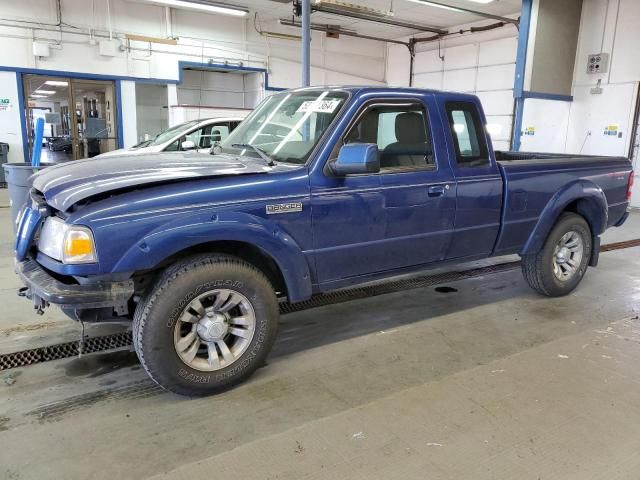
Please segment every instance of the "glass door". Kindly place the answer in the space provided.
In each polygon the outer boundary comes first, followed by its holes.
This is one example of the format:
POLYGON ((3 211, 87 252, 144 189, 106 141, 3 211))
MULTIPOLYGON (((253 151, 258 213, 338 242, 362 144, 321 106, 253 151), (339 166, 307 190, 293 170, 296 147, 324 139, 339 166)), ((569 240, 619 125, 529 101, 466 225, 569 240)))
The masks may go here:
POLYGON ((74 159, 90 158, 100 154, 117 149, 118 145, 115 106, 115 83, 110 81, 76 80, 72 78, 71 83, 72 113, 72 123, 75 127, 72 132, 73 142, 73 155, 74 159))
POLYGON ((115 102, 115 83, 111 81, 99 81, 63 78, 29 74, 23 76, 26 116, 30 155, 33 148, 35 120, 40 117, 45 117, 45 130, 41 162, 57 163, 69 160, 89 158, 118 148, 116 103, 115 102))
POLYGON ((38 75, 24 75, 23 80, 24 99, 27 136, 29 144, 29 157, 33 149, 35 124, 37 118, 44 118, 45 122, 41 161, 45 163, 57 163, 73 159, 72 144, 70 132, 70 123, 69 108, 70 102, 69 79, 38 75))

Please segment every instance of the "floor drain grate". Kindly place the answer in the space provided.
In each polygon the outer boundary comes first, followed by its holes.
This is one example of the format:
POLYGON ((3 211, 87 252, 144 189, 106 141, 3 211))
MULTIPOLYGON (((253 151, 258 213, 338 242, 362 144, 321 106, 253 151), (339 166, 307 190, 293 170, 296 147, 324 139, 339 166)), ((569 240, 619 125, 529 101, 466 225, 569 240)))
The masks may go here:
MULTIPOLYGON (((0 355, 0 371, 13 368, 54 360, 76 356, 79 352, 79 342, 75 341, 6 354, 0 355)), ((132 342, 131 331, 101 336, 93 337, 86 339, 83 346, 83 354, 93 353, 129 346, 132 342)))
MULTIPOLYGON (((438 274, 421 276, 362 287, 351 288, 314 296, 310 299, 302 302, 292 303, 284 302, 280 304, 280 312, 284 314, 391 293, 433 286, 476 277, 513 270, 520 267, 520 261, 514 261, 460 271, 445 272, 438 274)), ((79 352, 79 345, 77 341, 65 343, 0 355, 0 371, 43 362, 76 356, 79 352)), ((131 331, 89 338, 84 342, 83 353, 92 353, 130 346, 132 342, 132 336, 131 331)), ((640 239, 607 244, 600 248, 604 252, 640 246, 640 239)))

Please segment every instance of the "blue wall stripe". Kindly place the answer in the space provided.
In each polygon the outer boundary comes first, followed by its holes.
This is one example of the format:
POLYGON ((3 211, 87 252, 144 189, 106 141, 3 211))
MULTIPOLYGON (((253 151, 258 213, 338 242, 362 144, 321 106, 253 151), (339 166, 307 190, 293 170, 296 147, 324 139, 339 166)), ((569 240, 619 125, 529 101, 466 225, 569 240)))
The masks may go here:
POLYGON ((549 100, 561 101, 572 102, 573 100, 573 96, 569 95, 553 94, 541 92, 523 91, 522 96, 524 98, 544 99, 549 100))

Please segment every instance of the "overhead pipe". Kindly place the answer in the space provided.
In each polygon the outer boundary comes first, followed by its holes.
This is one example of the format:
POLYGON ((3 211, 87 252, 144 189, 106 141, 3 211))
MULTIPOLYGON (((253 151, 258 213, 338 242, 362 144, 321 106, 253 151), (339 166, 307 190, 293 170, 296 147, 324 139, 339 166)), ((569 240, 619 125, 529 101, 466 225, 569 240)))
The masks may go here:
MULTIPOLYGON (((345 30, 329 25, 311 23, 310 28, 311 30, 326 33, 331 33, 363 39, 407 46, 409 46, 409 42, 398 40, 384 38, 361 34, 353 31, 345 30)), ((283 18, 279 20, 279 24, 285 26, 301 28, 302 27, 301 23, 293 20, 283 18)), ((296 35, 296 39, 300 39, 300 37, 296 35)), ((265 32, 270 34, 275 32, 265 32)))

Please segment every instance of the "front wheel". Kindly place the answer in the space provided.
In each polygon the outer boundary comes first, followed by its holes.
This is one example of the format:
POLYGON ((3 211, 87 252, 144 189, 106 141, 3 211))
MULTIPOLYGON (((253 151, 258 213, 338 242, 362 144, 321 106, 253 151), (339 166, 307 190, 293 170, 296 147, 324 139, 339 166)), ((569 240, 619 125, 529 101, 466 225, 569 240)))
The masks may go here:
POLYGON ((203 255, 184 260, 168 268, 136 309, 133 327, 134 346, 142 365, 153 380, 166 389, 182 395, 202 395, 211 394, 241 382, 262 365, 275 339, 279 314, 277 299, 269 282, 262 272, 240 259, 225 255, 203 255))
POLYGON ((593 249, 591 233, 588 223, 579 215, 572 213, 564 213, 550 232, 541 250, 534 254, 522 256, 522 270, 525 278, 531 288, 544 295, 553 297, 566 295, 575 289, 585 275, 593 249))

